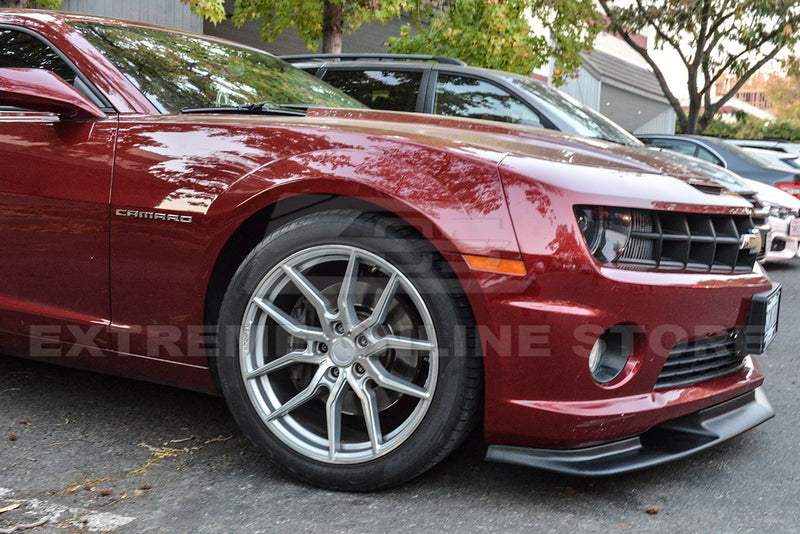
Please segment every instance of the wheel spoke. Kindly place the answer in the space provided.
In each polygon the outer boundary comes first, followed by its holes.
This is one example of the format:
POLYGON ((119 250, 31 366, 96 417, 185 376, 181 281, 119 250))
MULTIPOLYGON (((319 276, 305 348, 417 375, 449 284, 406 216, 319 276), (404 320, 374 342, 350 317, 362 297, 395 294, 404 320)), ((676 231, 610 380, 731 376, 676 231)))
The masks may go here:
POLYGON ((338 297, 337 302, 341 317, 346 329, 349 330, 357 323, 357 317, 355 309, 355 298, 354 294, 357 277, 358 260, 354 249, 350 254, 347 267, 343 278, 338 297))
MULTIPOLYGON (((282 265, 283 270, 300 290, 315 310, 322 326, 324 330, 328 329, 330 324, 330 319, 333 315, 333 311, 330 308, 330 304, 323 294, 301 273, 292 267, 287 265, 282 265)), ((331 334, 327 331, 326 334, 331 334)))
POLYGON ((327 369, 325 366, 320 366, 306 388, 305 388, 266 417, 266 421, 268 422, 280 417, 284 416, 296 408, 302 405, 314 397, 322 383, 322 379, 327 369))
POLYGON ((304 351, 294 351, 277 358, 258 368, 248 373, 244 378, 252 379, 282 368, 294 363, 313 364, 319 364, 324 357, 319 355, 314 354, 308 350, 304 351))
POLYGON ((390 307, 399 285, 399 279, 397 273, 393 273, 386 285, 370 316, 365 319, 353 329, 353 335, 357 336, 367 329, 384 322, 389 311, 390 307))
POLYGON ((326 342, 327 339, 322 330, 304 325, 281 310, 269 301, 259 298, 254 298, 253 302, 266 313, 288 333, 293 336, 308 341, 313 341, 326 342))
POLYGON ((342 404, 344 398, 343 394, 347 381, 343 374, 341 375, 331 389, 326 404, 326 408, 327 428, 329 444, 329 460, 334 461, 337 453, 341 446, 341 426, 342 404))
POLYGON ((394 349, 397 350, 413 350, 430 351, 435 348, 434 344, 429 341, 392 335, 388 335, 381 338, 370 346, 367 350, 365 356, 370 357, 378 354, 386 350, 394 349))
POLYGON ((366 427, 368 432, 373 453, 378 455, 380 447, 383 443, 383 437, 379 417, 379 410, 377 400, 374 391, 367 386, 364 379, 359 380, 352 378, 349 383, 361 402, 366 427))
POLYGON ((242 378, 233 385, 243 387, 259 422, 303 461, 356 468, 386 457, 407 441, 420 438, 417 430, 424 424, 436 394, 439 377, 439 347, 436 329, 438 315, 431 313, 421 292, 402 270, 379 252, 360 248, 356 243, 333 236, 319 244, 296 250, 262 250, 262 262, 248 269, 262 268, 262 279, 254 285, 242 285, 243 289, 254 287, 245 303, 243 326, 239 326, 237 373, 242 378))
POLYGON ((423 399, 429 399, 431 395, 429 391, 406 380, 391 374, 379 360, 367 360, 365 364, 371 379, 379 386, 404 394, 423 399))

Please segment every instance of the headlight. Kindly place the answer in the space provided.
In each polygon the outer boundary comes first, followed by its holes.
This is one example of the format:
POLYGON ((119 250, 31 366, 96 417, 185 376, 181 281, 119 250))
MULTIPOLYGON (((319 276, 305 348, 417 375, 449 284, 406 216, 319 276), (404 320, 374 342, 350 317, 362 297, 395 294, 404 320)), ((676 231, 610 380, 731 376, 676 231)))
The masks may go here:
POLYGON ((586 243, 592 255, 601 263, 611 263, 618 259, 624 251, 630 236, 632 219, 630 209, 594 206, 577 206, 575 210, 577 221, 586 243))
POLYGON ((784 218, 788 216, 792 212, 789 208, 781 206, 771 204, 767 203, 763 203, 769 208, 769 212, 770 216, 780 218, 784 218))

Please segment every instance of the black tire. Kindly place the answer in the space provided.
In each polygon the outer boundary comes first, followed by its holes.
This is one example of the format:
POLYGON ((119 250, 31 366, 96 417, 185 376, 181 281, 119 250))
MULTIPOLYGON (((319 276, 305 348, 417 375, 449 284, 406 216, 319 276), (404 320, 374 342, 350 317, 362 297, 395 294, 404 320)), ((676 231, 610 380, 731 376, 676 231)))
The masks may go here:
POLYGON ((367 491, 399 484, 424 472, 443 459, 461 442, 476 421, 481 403, 482 361, 474 339, 474 322, 460 285, 434 248, 411 229, 388 217, 351 211, 328 211, 302 217, 269 234, 246 258, 231 281, 220 310, 216 364, 224 397, 242 430, 276 466, 311 484, 332 489, 367 491))

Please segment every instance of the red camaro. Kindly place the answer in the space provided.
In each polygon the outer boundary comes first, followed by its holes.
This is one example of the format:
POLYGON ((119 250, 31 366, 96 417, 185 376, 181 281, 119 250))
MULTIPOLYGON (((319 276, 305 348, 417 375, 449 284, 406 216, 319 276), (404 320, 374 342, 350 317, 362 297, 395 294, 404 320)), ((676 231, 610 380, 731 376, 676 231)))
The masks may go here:
POLYGON ((192 35, 93 17, 30 11, 0 11, 0 348, 1 352, 223 394, 242 429, 279 467, 312 484, 341 489, 374 489, 402 482, 437 464, 481 421, 490 459, 586 475, 611 474, 676 459, 738 434, 774 415, 760 387, 764 377, 752 355, 763 351, 776 333, 780 288, 770 283, 756 261, 762 239, 752 223, 749 203, 686 169, 621 146, 513 125, 368 110, 314 78, 260 51, 192 35))

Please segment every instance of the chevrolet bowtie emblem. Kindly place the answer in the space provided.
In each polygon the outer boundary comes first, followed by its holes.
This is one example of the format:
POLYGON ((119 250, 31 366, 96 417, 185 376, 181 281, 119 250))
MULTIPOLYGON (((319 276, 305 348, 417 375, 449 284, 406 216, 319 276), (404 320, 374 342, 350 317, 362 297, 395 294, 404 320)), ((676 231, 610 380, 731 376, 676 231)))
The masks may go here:
POLYGON ((740 237, 740 249, 745 250, 749 250, 751 254, 758 254, 762 247, 763 241, 760 233, 756 228, 749 233, 745 234, 740 237))

